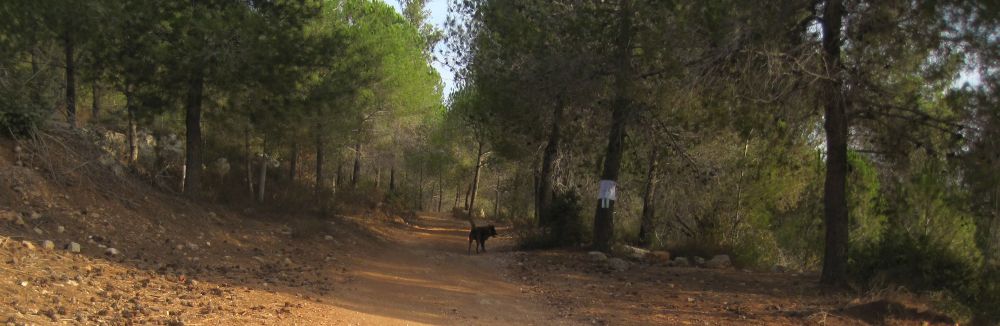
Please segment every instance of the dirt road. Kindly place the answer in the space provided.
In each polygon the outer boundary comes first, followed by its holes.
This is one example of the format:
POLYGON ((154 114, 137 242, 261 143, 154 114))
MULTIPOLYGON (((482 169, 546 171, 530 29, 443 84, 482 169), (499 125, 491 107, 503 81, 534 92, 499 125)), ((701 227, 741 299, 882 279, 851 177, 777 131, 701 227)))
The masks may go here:
POLYGON ((335 322, 390 325, 445 324, 489 324, 548 325, 564 323, 533 295, 511 281, 509 275, 505 275, 505 267, 510 261, 510 240, 502 238, 490 239, 487 244, 488 253, 467 255, 468 223, 451 218, 423 215, 407 221, 408 225, 398 225, 382 229, 389 242, 363 251, 365 255, 352 257, 352 270, 346 283, 328 303, 334 309, 324 312, 335 322))

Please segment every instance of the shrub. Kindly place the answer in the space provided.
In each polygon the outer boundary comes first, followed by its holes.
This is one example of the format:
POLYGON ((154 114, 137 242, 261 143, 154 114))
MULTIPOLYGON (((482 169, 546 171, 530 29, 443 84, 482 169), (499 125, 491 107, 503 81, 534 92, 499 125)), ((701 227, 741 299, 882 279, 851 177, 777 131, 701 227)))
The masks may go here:
POLYGON ((572 190, 554 193, 550 214, 550 225, 540 228, 535 228, 531 226, 521 226, 517 227, 518 246, 522 249, 540 249, 576 245, 586 241, 585 235, 588 233, 582 219, 581 214, 580 195, 572 190))

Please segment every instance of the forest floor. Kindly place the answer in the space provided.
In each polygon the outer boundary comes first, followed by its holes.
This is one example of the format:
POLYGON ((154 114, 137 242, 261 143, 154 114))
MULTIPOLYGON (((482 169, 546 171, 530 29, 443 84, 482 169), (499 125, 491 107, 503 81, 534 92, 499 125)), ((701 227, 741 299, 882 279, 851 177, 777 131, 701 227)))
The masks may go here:
MULTIPOLYGON (((13 154, 14 143, 0 143, 0 324, 88 324, 235 325, 261 324, 316 325, 418 325, 422 324, 501 325, 591 325, 866 324, 949 324, 948 320, 908 298, 859 298, 843 292, 823 291, 813 275, 676 267, 634 260, 626 271, 613 270, 581 250, 514 251, 511 230, 501 227, 499 237, 489 240, 487 253, 467 255, 468 222, 437 214, 414 214, 405 218, 368 212, 323 218, 239 210, 184 200, 97 164, 96 158, 62 157, 72 169, 60 169, 54 161, 24 160, 13 154), (78 254, 68 250, 71 241, 81 245, 78 254), (55 248, 44 247, 48 239, 55 248)), ((81 148, 68 143, 65 149, 81 148)))

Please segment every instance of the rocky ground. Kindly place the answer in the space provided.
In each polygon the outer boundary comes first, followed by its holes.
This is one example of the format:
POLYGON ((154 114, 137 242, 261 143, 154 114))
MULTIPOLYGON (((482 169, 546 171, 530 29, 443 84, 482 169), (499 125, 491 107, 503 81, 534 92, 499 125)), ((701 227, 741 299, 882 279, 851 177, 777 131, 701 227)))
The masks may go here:
POLYGON ((669 258, 667 253, 647 253, 623 247, 615 257, 580 250, 514 251, 509 229, 500 228, 501 237, 489 240, 487 253, 467 255, 467 222, 436 214, 417 214, 402 218, 372 212, 326 218, 262 213, 191 202, 153 188, 84 153, 57 162, 32 159, 16 143, 0 143, 0 322, 16 325, 72 324, 235 325, 259 324, 338 325, 494 324, 545 325, 608 324, 612 325, 829 324, 949 324, 949 319, 932 313, 914 300, 886 300, 826 291, 816 285, 814 275, 751 272, 732 268, 722 257, 706 260, 669 258))

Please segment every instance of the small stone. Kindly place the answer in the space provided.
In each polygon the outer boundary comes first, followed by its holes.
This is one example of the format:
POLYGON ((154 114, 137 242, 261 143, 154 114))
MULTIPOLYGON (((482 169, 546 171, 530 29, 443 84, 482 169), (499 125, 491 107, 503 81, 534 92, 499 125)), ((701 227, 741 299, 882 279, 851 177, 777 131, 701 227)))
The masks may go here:
POLYGON ((45 249, 49 250, 53 250, 55 247, 55 245, 53 241, 49 240, 44 240, 42 243, 42 247, 45 249))
POLYGON ((184 245, 183 244, 180 244, 176 245, 175 249, 179 251, 183 250, 184 249, 184 245))
POLYGON ((325 235, 323 240, 330 241, 334 240, 334 237, 330 235, 325 235))
POLYGON ((57 227, 57 233, 64 233, 65 231, 65 227, 60 225, 60 226, 57 227))
POLYGON ((80 285, 79 284, 77 281, 73 280, 69 280, 65 283, 68 285, 73 286, 75 287, 80 285))
POLYGON ((673 264, 674 266, 683 267, 689 267, 690 263, 687 258, 683 257, 677 257, 673 260, 673 264))
POLYGON ((284 263, 287 265, 291 265, 293 263, 290 258, 285 257, 287 258, 284 259, 284 263))
POLYGON ((709 261, 705 262, 705 266, 709 268, 718 269, 724 269, 732 266, 731 258, 727 255, 716 255, 709 261))
POLYGON ((608 265, 613 269, 620 272, 626 271, 629 267, 629 263, 622 259, 618 258, 612 258, 608 259, 608 265))
POLYGON ((186 246, 190 249, 193 250, 198 250, 198 245, 189 242, 186 246))
POLYGON ((120 252, 115 248, 107 248, 107 250, 105 252, 106 255, 112 256, 116 256, 120 254, 120 252))
POLYGON ((22 246, 29 250, 35 250, 36 248, 36 246, 30 241, 24 240, 26 241, 22 241, 22 246))
POLYGON ((15 219, 15 224, 19 226, 24 226, 28 225, 26 223, 21 216, 17 216, 16 221, 15 219))
POLYGON ((694 263, 699 266, 703 266, 705 263, 705 259, 704 259, 700 257, 694 257, 694 263))
POLYGON ((591 260, 600 262, 607 261, 608 257, 603 253, 598 251, 590 251, 592 252, 588 252, 588 257, 589 256, 591 260))
POLYGON ((688 302, 695 302, 696 300, 695 298, 689 297, 687 299, 688 302))
POLYGON ((45 234, 44 233, 44 231, 37 227, 36 226, 33 230, 36 234, 41 235, 45 234))
POLYGON ((27 287, 30 283, 27 281, 21 281, 20 280, 19 285, 23 287, 27 287))
POLYGON ((30 218, 33 220, 36 220, 41 218, 43 216, 39 213, 37 212, 33 212, 30 214, 30 218))
POLYGON ((67 246, 67 250, 68 250, 73 253, 77 253, 81 252, 81 245, 75 242, 70 242, 67 246))
POLYGON ((652 251, 650 255, 655 262, 664 263, 669 263, 671 257, 669 252, 665 251, 652 251))

